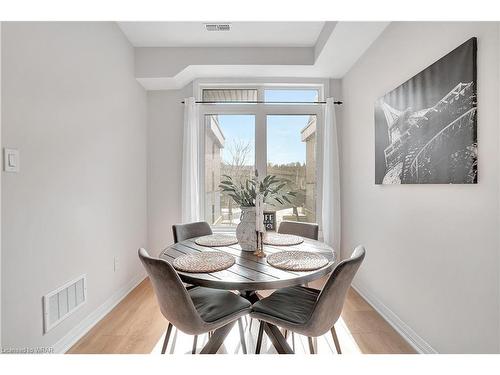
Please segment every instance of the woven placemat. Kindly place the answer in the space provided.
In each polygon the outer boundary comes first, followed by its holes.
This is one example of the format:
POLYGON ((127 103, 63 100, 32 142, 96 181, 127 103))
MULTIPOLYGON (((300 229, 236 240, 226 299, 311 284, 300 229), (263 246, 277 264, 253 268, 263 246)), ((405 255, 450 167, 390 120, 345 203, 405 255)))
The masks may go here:
POLYGON ((202 246, 212 247, 227 246, 233 245, 238 243, 237 238, 234 236, 222 234, 214 234, 210 235, 204 236, 195 239, 195 243, 202 246))
POLYGON ((279 269, 293 271, 312 271, 323 267, 328 264, 328 259, 320 254, 304 251, 281 251, 281 252, 270 254, 267 258, 267 262, 272 266, 279 269))
POLYGON ((205 251, 200 253, 190 254, 186 254, 174 259, 173 264, 175 269, 182 272, 195 273, 209 273, 224 270, 232 266, 235 262, 235 258, 229 254, 217 251, 205 251))
POLYGON ((268 232, 266 232, 264 236, 263 243, 267 245, 284 246, 288 246, 300 244, 305 240, 302 237, 294 235, 288 234, 283 234, 268 232))

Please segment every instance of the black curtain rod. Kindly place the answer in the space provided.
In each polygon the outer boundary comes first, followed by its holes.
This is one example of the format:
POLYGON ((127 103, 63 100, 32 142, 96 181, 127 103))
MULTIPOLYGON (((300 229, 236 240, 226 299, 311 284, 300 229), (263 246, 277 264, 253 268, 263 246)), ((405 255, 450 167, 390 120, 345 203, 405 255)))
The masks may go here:
MULTIPOLYGON (((197 101, 194 103, 199 104, 324 104, 328 103, 326 101, 306 102, 290 102, 268 101, 215 101, 197 101)), ((341 105, 344 103, 341 101, 334 101, 333 103, 337 105, 341 105)), ((186 102, 182 101, 181 103, 183 104, 186 102)))

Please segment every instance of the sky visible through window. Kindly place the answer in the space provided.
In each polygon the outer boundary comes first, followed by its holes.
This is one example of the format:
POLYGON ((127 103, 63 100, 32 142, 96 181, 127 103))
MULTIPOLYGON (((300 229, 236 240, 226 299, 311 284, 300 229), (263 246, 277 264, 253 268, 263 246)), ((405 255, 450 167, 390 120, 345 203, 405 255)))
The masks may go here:
POLYGON ((310 116, 306 115, 271 115, 267 117, 267 157, 268 163, 277 164, 286 164, 298 162, 304 165, 306 154, 306 143, 301 141, 301 130, 307 126, 310 116))
MULTIPOLYGON (((309 115, 269 115, 267 119, 267 161, 274 164, 286 164, 297 162, 304 164, 306 155, 306 144, 301 141, 301 130, 305 128, 309 120, 309 115)), ((255 161, 255 116, 251 115, 219 115, 218 118, 220 126, 226 140, 225 146, 222 152, 222 159, 227 162, 231 161, 230 149, 233 142, 247 143, 251 145, 251 150, 248 154, 245 163, 247 165, 254 165, 255 161)), ((311 90, 266 90, 265 101, 277 101, 290 102, 294 101, 305 102, 317 101, 317 91, 311 90)))
POLYGON ((248 165, 253 166, 255 162, 255 115, 218 115, 219 125, 225 138, 224 148, 222 150, 222 158, 226 163, 230 164, 232 159, 231 150, 234 146, 235 143, 247 144, 250 145, 250 150, 243 165, 248 165))
POLYGON ((318 91, 309 89, 301 90, 271 90, 265 90, 265 101, 268 102, 313 102, 318 100, 318 91))

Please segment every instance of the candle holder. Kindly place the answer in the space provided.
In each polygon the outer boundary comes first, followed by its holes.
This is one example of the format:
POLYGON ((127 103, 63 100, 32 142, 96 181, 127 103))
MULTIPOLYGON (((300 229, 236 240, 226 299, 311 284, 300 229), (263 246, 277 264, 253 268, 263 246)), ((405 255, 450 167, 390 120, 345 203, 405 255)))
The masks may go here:
POLYGON ((258 257, 261 258, 267 257, 263 249, 263 237, 264 233, 259 231, 257 231, 257 247, 253 254, 258 257))

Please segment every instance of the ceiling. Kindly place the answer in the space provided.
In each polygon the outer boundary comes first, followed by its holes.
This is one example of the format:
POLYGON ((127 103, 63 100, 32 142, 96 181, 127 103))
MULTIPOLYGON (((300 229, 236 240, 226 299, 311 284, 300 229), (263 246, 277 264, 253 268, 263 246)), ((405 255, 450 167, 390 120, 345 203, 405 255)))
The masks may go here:
POLYGON ((313 22, 231 22, 231 31, 207 31, 204 24, 213 22, 167 22, 117 22, 120 28, 135 48, 135 78, 148 90, 157 90, 180 89, 197 78, 240 78, 244 77, 299 78, 342 78, 384 30, 390 22, 363 22, 341 21, 313 22))
POLYGON ((207 31, 204 24, 213 22, 117 22, 121 29, 134 47, 310 47, 314 46, 323 27, 326 22, 231 22, 231 31, 207 31))

